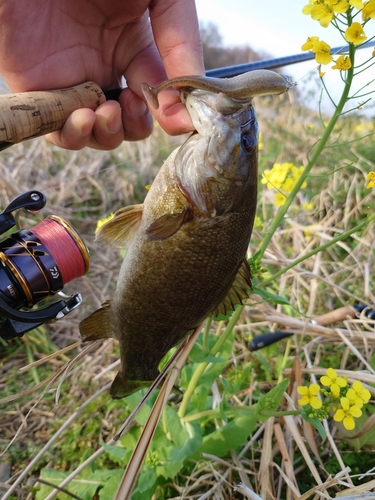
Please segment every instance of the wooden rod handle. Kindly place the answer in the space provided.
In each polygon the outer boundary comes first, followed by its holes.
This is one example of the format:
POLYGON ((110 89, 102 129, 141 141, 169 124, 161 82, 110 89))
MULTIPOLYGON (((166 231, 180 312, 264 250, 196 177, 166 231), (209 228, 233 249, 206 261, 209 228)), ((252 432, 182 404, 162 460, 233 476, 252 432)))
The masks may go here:
POLYGON ((75 109, 88 108, 95 110, 101 104, 106 101, 103 91, 98 85, 92 82, 86 82, 76 86, 64 89, 44 91, 36 91, 14 94, 0 95, 0 150, 22 141, 44 135, 61 129, 69 116, 75 109))

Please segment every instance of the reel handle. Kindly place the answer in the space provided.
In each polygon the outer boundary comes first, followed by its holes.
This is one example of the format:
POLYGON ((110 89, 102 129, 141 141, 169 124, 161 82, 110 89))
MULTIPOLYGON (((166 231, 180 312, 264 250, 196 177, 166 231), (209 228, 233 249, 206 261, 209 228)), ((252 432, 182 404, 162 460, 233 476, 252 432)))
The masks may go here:
POLYGON ((13 94, 0 95, 0 151, 19 142, 46 134, 61 129, 69 116, 74 110, 82 108, 89 108, 95 111, 98 106, 107 100, 104 93, 100 87, 93 82, 87 82, 65 89, 42 91, 36 91, 13 94))

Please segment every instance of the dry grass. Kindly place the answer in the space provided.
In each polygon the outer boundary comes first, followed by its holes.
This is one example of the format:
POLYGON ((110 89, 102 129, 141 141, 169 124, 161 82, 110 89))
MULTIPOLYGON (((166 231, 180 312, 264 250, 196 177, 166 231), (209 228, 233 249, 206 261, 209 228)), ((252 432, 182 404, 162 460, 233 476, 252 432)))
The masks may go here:
MULTIPOLYGON (((66 293, 80 292, 84 298, 84 304, 65 319, 11 345, 0 344, 0 396, 9 397, 36 384, 34 369, 43 378, 60 370, 74 355, 67 351, 51 358, 45 364, 21 374, 17 370, 79 340, 78 322, 112 296, 121 259, 117 250, 95 244, 93 236, 97 220, 122 206, 141 200, 157 169, 179 139, 169 139, 159 131, 143 143, 126 143, 113 152, 67 152, 56 149, 39 140, 4 151, 0 159, 0 203, 4 207, 16 194, 35 187, 46 194, 49 203, 40 218, 52 213, 65 218, 77 228, 91 251, 91 273, 66 286, 66 293), (27 358, 24 344, 30 346, 33 359, 27 358)), ((363 231, 306 260, 287 272, 270 286, 273 292, 288 298, 293 307, 273 306, 252 295, 235 329, 236 339, 230 363, 226 371, 247 362, 253 363, 248 388, 234 396, 232 403, 239 405, 250 405, 255 390, 271 388, 279 376, 290 377, 290 384, 281 409, 294 409, 297 405, 296 387, 306 381, 315 381, 333 361, 338 373, 360 381, 375 395, 374 351, 375 347, 374 324, 363 315, 329 327, 310 324, 308 319, 345 304, 374 302, 371 278, 375 272, 373 254, 375 228, 371 226, 363 231), (248 351, 247 342, 252 336, 285 328, 294 335, 261 353, 262 358, 248 351)), ((366 464, 359 460, 360 454, 348 445, 361 438, 361 431, 346 431, 331 420, 324 423, 328 438, 323 444, 312 426, 294 415, 262 422, 244 447, 224 458, 206 456, 192 465, 189 474, 178 474, 173 483, 174 497, 189 500, 246 498, 259 499, 329 499, 337 496, 343 499, 375 498, 374 462, 366 464), (357 456, 362 470, 346 466, 348 455, 357 456), (337 461, 332 474, 333 456, 337 461), (363 480, 357 477, 368 472, 363 480)), ((0 442, 3 450, 17 434, 15 442, 0 460, 12 460, 12 475, 5 488, 15 483, 34 456, 34 472, 27 472, 12 497, 30 500, 35 497, 29 491, 42 466, 54 466, 54 449, 58 450, 75 424, 88 418, 97 420, 97 435, 93 441, 76 433, 76 445, 84 453, 87 442, 97 460, 102 457, 101 442, 110 442, 125 419, 124 408, 115 403, 103 413, 99 408, 95 416, 94 407, 108 401, 106 388, 118 366, 118 348, 112 340, 106 340, 72 367, 61 388, 63 404, 55 406, 50 393, 43 397, 37 392, 4 404, 0 417, 0 442)), ((313 197, 314 209, 309 211, 296 208, 279 229, 265 255, 264 264, 273 273, 354 225, 374 205, 374 194, 363 189, 365 173, 374 168, 368 149, 354 144, 343 147, 335 165, 327 152, 315 172, 324 176, 309 180, 309 189, 299 197, 301 203, 313 197)), ((297 165, 306 161, 308 149, 317 138, 309 125, 319 126, 317 118, 294 103, 282 103, 278 100, 259 112, 263 139, 262 168, 275 162, 292 161, 297 165)), ((266 193, 259 202, 259 215, 269 221, 271 210, 266 193)), ((255 250, 262 238, 260 229, 254 231, 250 252, 255 250)), ((31 226, 37 222, 35 217, 22 214, 22 226, 31 226)), ((373 420, 369 415, 369 424, 361 430, 368 433, 373 420)), ((373 443, 362 448, 371 456, 373 443)), ((66 470, 76 467, 66 461, 66 470)), ((82 346, 77 346, 75 354, 82 352, 82 346)))

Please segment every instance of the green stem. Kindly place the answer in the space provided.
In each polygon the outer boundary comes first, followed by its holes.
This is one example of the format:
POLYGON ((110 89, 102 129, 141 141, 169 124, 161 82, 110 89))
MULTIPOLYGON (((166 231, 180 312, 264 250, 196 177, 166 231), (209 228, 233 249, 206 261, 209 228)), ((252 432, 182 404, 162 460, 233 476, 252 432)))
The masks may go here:
MULTIPOLYGON (((212 418, 219 417, 221 413, 219 409, 210 409, 212 410, 207 410, 183 417, 180 419, 184 422, 189 422, 193 421, 198 420, 205 417, 210 417, 212 418)), ((300 415, 302 411, 298 410, 280 411, 272 411, 262 410, 259 415, 262 417, 281 417, 291 415, 300 415)), ((228 409, 227 415, 228 417, 232 416, 237 417, 239 412, 243 412, 254 413, 256 405, 251 407, 239 406, 235 405, 228 409)))
POLYGON ((269 230, 265 235, 259 250, 259 259, 261 259, 269 244, 274 234, 281 223, 286 213, 317 160, 324 149, 348 99, 354 71, 354 61, 355 49, 353 44, 349 44, 349 55, 352 65, 348 71, 345 85, 339 102, 321 138, 315 148, 308 163, 283 205, 279 210, 272 223, 269 230))
MULTIPOLYGON (((207 362, 204 362, 199 364, 192 376, 182 399, 178 413, 180 418, 184 417, 186 413, 188 404, 194 391, 207 367, 211 363, 207 362)), ((243 310, 244 306, 238 306, 236 310, 233 313, 230 319, 224 332, 220 336, 210 352, 211 355, 216 356, 220 351, 223 346, 227 340, 238 320, 243 310)))
POLYGON ((265 417, 282 417, 292 415, 301 415, 301 411, 299 410, 279 411, 280 412, 275 411, 271 411, 263 410, 260 412, 260 416, 265 417))

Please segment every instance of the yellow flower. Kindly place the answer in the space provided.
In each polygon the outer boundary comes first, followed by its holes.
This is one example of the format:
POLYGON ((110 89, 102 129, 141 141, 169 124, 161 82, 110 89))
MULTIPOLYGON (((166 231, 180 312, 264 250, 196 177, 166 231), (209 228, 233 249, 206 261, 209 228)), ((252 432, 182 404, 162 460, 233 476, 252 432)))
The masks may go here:
POLYGON ((367 389, 363 387, 362 383, 359 381, 355 381, 352 386, 347 392, 346 396, 349 400, 351 405, 354 405, 361 409, 364 404, 367 404, 371 397, 371 393, 367 389))
POLYGON ((279 192, 277 193, 275 193, 274 198, 275 202, 275 206, 277 207, 281 207, 284 203, 286 199, 286 196, 283 194, 279 192))
MULTIPOLYGON (((266 184, 268 189, 274 189, 278 191, 275 195, 275 206, 279 207, 283 205, 287 195, 291 192, 302 173, 304 169, 304 166, 297 167, 291 163, 282 163, 284 164, 275 163, 271 170, 265 170, 262 177, 261 182, 262 184, 266 184)), ((305 181, 300 188, 304 189, 307 185, 305 181)))
POLYGON ((340 392, 340 388, 347 386, 347 382, 343 377, 339 377, 337 373, 334 369, 330 368, 328 368, 326 372, 326 375, 321 377, 320 380, 321 384, 330 388, 332 394, 336 397, 338 397, 340 392))
POLYGON ((349 7, 349 2, 346 0, 339 0, 335 2, 334 3, 332 7, 334 12, 337 13, 343 13, 347 11, 349 7))
POLYGON ((315 58, 317 63, 320 64, 329 64, 333 59, 333 58, 330 54, 330 45, 329 45, 323 41, 319 41, 314 43, 312 51, 315 53, 315 58))
POLYGON ((107 222, 110 220, 114 217, 114 214, 112 212, 109 216, 103 219, 98 220, 95 232, 97 232, 99 229, 101 227, 107 222))
POLYGON ((297 401, 302 406, 309 405, 315 409, 320 409, 322 406, 322 400, 318 396, 320 389, 319 385, 312 383, 309 387, 299 386, 297 388, 297 392, 303 397, 297 401))
POLYGON ((375 172, 369 172, 367 176, 367 179, 369 182, 366 187, 369 189, 373 187, 375 187, 375 172))
POLYGON ((310 202, 311 203, 303 203, 301 206, 302 209, 308 211, 310 211, 314 209, 314 204, 310 202))
POLYGON ((311 13, 311 11, 315 3, 315 0, 309 0, 309 4, 304 6, 302 10, 302 13, 306 15, 310 15, 311 13))
POLYGON ((322 27, 328 27, 331 21, 332 21, 336 14, 343 13, 347 11, 349 7, 349 3, 348 0, 309 0, 309 4, 304 6, 302 10, 303 14, 310 15, 313 20, 317 20, 322 27))
POLYGON ((349 0, 350 5, 360 10, 363 8, 364 4, 362 0, 349 0))
POLYGON ((308 37, 306 42, 301 46, 301 50, 305 51, 310 50, 312 50, 314 45, 319 39, 320 38, 315 36, 313 37, 308 37))
POLYGON ((340 400, 341 408, 338 409, 334 415, 334 420, 338 422, 342 422, 346 430, 353 430, 355 426, 354 418, 359 418, 362 414, 362 410, 355 405, 350 405, 349 399, 343 396, 340 400))
POLYGON ((313 20, 318 20, 321 26, 324 27, 328 27, 334 16, 334 14, 329 5, 325 3, 318 3, 311 8, 310 16, 311 16, 313 20))
POLYGON ((331 69, 337 69, 341 71, 343 71, 348 70, 351 66, 351 61, 349 57, 350 56, 346 56, 342 55, 335 61, 335 65, 331 67, 333 68, 331 69))
POLYGON ((369 0, 364 6, 362 10, 362 17, 363 21, 365 21, 370 18, 375 18, 375 0, 369 0))
POLYGON ((364 32, 363 28, 361 24, 357 22, 354 22, 346 29, 345 34, 345 39, 350 43, 354 43, 352 44, 357 45, 367 40, 367 38, 364 32))

